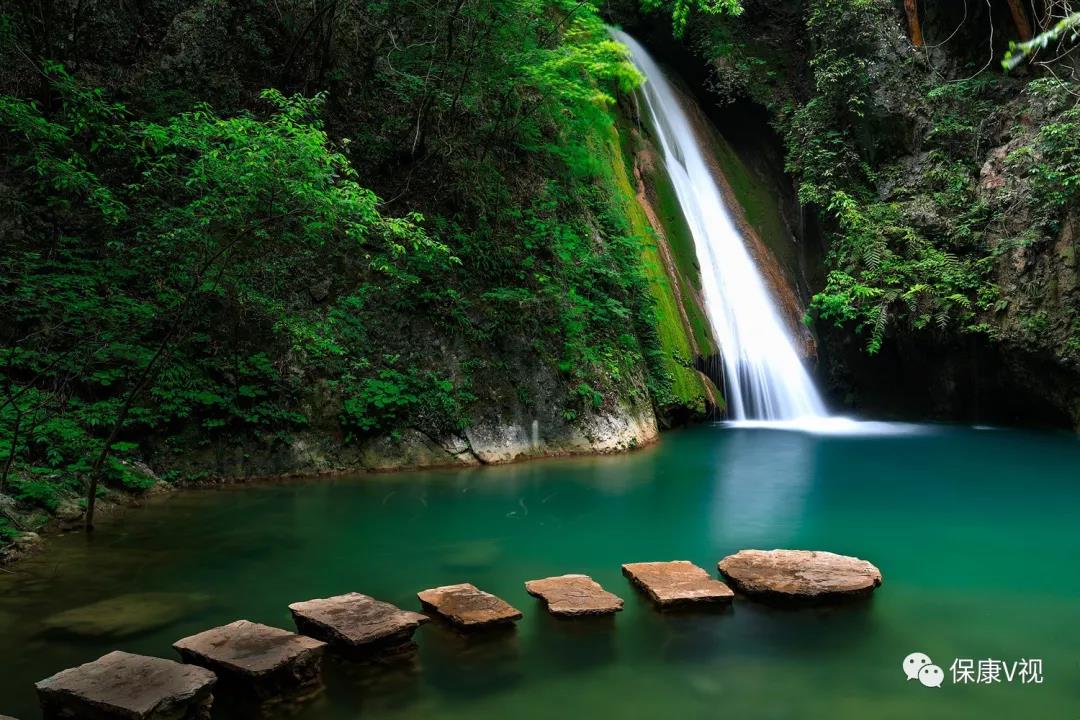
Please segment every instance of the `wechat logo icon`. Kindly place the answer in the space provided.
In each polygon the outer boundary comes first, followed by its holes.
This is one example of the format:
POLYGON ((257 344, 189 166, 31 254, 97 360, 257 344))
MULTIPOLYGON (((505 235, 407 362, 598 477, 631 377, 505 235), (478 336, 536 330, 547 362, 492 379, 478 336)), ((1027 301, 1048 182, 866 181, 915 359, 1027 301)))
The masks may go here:
POLYGON ((930 657, 924 653, 914 652, 905 657, 902 664, 902 668, 907 680, 917 680, 926 687, 937 688, 941 686, 944 681, 944 674, 942 669, 933 663, 930 657))

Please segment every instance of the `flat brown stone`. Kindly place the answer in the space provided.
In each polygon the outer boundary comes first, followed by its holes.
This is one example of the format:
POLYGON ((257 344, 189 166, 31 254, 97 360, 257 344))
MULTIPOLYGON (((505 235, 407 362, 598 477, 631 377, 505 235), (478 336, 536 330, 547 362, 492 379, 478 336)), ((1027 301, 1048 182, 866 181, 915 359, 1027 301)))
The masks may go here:
POLYGON ((173 646, 186 662, 212 669, 225 681, 239 682, 263 699, 318 684, 321 676, 321 662, 326 643, 277 628, 241 620, 178 640, 173 646))
POLYGON ((625 563, 622 568, 624 574, 661 608, 704 603, 730 603, 734 594, 730 588, 722 582, 713 578, 703 569, 687 561, 625 563))
POLYGON ((491 594, 480 590, 470 583, 463 583, 424 590, 417 594, 424 608, 430 608, 450 622, 460 627, 471 629, 517 621, 522 617, 522 613, 501 599, 491 594))
POLYGON ((340 648, 356 650, 381 646, 394 646, 408 643, 419 625, 429 621, 428 617, 419 613, 402 610, 393 605, 359 593, 349 593, 344 595, 295 603, 289 606, 299 631, 304 634, 318 639, 340 648))
POLYGON ((60 672, 35 684, 44 718, 78 718, 88 720, 110 720, 116 718, 135 720, 205 720, 209 718, 213 690, 216 680, 214 673, 200 667, 195 667, 164 659, 114 651, 92 662, 60 672))
POLYGON ((602 586, 587 575, 577 574, 570 574, 543 579, 527 581, 524 586, 528 593, 544 600, 550 613, 559 616, 601 615, 614 613, 622 610, 623 600, 611 593, 604 590, 602 586))
POLYGON ((718 568, 736 590, 749 596, 783 602, 806 603, 832 601, 867 596, 882 583, 881 573, 874 565, 858 558, 822 551, 790 550, 742 550, 718 562, 718 568))

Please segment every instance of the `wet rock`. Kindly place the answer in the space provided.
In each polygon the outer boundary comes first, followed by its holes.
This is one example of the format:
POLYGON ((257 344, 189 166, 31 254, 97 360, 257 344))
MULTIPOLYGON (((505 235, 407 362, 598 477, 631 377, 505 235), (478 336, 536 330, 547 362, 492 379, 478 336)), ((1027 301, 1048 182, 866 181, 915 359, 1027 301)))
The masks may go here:
POLYGON ((422 432, 412 429, 403 429, 392 436, 381 436, 368 440, 360 446, 358 460, 363 467, 376 470, 465 465, 476 465, 479 461, 469 453, 454 454, 438 442, 422 432))
POLYGON ((38 549, 42 543, 42 539, 38 533, 26 531, 28 532, 22 532, 17 536, 13 542, 16 549, 21 553, 28 554, 38 549))
POLYGON ((352 651, 371 650, 378 648, 388 648, 410 644, 413 634, 420 624, 430 621, 428 617, 419 613, 402 610, 393 605, 359 593, 349 593, 344 595, 295 603, 289 606, 299 632, 330 644, 338 648, 352 651))
POLYGON ((118 638, 141 633, 167 626, 206 606, 209 600, 208 596, 199 594, 165 593, 132 593, 121 595, 84 606, 64 611, 44 620, 43 624, 46 630, 85 637, 108 638, 118 638))
POLYGON ((36 687, 45 720, 75 718, 82 720, 209 720, 212 694, 216 679, 214 673, 200 667, 185 665, 169 660, 114 651, 93 662, 63 671, 37 683, 36 687))
POLYGON ((522 613, 498 597, 483 591, 468 583, 431 588, 417 594, 424 607, 433 610, 451 623, 461 628, 472 629, 515 622, 522 617, 522 613))
POLYGON ((440 443, 447 452, 455 456, 468 458, 470 464, 477 464, 479 462, 472 453, 471 447, 465 437, 455 434, 449 434, 439 439, 440 443))
POLYGON ((528 593, 544 600, 550 613, 559 616, 575 616, 611 614, 622 610, 623 600, 611 593, 604 590, 602 586, 587 575, 577 574, 570 574, 525 582, 525 588, 528 593))
MULTIPOLYGON (((5 546, 0 543, 0 567, 28 556, 35 553, 43 547, 43 539, 35 532, 22 532, 9 544, 5 546)), ((0 512, 0 518, 4 513, 0 512)))
POLYGON ((822 551, 790 550, 743 550, 722 560, 717 564, 720 571, 736 590, 750 596, 773 601, 800 603, 826 602, 866 596, 883 583, 881 573, 874 565, 858 558, 822 551))
POLYGON ((64 499, 60 501, 54 513, 59 525, 62 530, 69 530, 77 528, 81 526, 83 519, 84 511, 78 504, 73 501, 64 499))
POLYGON ((485 464, 501 464, 532 457, 619 452, 644 446, 655 440, 658 434, 656 419, 651 409, 625 408, 620 412, 587 414, 571 425, 560 419, 515 417, 511 420, 491 419, 476 423, 467 428, 464 433, 473 455, 485 464))
POLYGON ((535 439, 525 426, 512 423, 486 422, 475 424, 465 429, 464 434, 473 453, 480 461, 486 464, 508 463, 520 458, 543 454, 538 433, 535 439))
POLYGON ((708 603, 729 604, 734 594, 730 588, 722 582, 713 578, 703 569, 687 561, 625 563, 622 568, 624 575, 640 588, 661 608, 708 603))
POLYGON ((177 641, 173 646, 185 661, 215 671, 223 681, 234 685, 262 701, 295 695, 304 691, 316 689, 321 685, 321 662, 326 643, 280 629, 243 620, 239 620, 177 641))

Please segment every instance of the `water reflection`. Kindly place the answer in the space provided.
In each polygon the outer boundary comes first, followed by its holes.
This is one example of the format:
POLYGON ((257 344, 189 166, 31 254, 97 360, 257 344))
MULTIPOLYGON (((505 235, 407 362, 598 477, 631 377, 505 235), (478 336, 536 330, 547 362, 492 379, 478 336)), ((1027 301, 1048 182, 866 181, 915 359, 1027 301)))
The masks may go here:
POLYGON ((769 548, 790 546, 792 540, 800 535, 805 508, 814 480, 819 443, 813 436, 801 433, 779 433, 771 442, 763 443, 757 433, 771 431, 730 429, 724 432, 724 442, 715 471, 713 510, 711 514, 711 536, 717 546, 733 550, 750 547, 769 548))
POLYGON ((589 671, 616 661, 617 657, 616 636, 618 619, 616 615, 576 618, 560 618, 552 616, 543 606, 543 601, 538 600, 522 610, 534 616, 534 623, 527 631, 529 635, 530 652, 535 653, 539 662, 547 666, 557 668, 560 673, 574 674, 589 671))
POLYGON ((468 633, 460 631, 437 619, 425 628, 421 658, 426 668, 425 681, 428 686, 442 695, 463 700, 473 700, 485 694, 510 692, 526 677, 522 662, 521 642, 516 628, 513 624, 468 633))

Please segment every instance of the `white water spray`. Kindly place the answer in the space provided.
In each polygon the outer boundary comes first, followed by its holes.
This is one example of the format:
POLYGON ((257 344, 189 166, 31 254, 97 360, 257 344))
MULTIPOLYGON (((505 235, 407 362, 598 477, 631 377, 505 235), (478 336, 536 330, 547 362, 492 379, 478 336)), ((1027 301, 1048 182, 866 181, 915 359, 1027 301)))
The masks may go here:
POLYGON ((613 36, 629 48, 633 64, 645 77, 644 98, 662 147, 666 171, 674 187, 682 211, 693 236, 704 292, 704 299, 712 330, 721 350, 730 416, 736 420, 802 420, 826 417, 826 409, 803 364, 735 224, 726 209, 723 196, 712 175, 690 121, 664 74, 640 44, 622 31, 612 29, 613 36))

